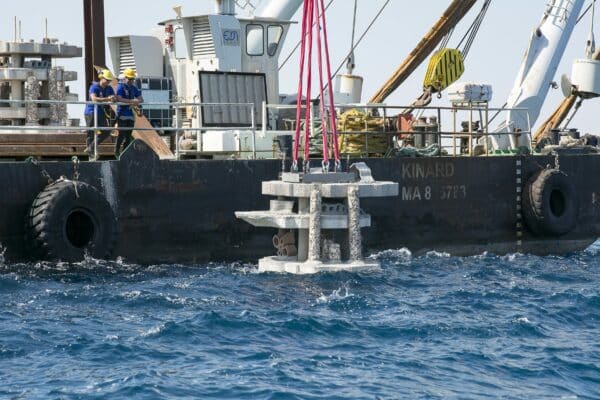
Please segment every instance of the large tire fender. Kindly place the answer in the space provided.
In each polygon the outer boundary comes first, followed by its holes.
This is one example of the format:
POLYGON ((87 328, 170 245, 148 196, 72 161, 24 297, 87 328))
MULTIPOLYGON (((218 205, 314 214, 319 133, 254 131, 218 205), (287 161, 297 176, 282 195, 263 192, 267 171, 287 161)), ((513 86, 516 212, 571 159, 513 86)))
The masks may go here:
POLYGON ((32 249, 34 257, 46 260, 79 261, 83 259, 85 254, 98 259, 109 259, 116 244, 117 226, 115 217, 110 205, 103 195, 92 186, 83 182, 62 180, 49 185, 36 197, 29 211, 26 224, 29 244, 32 249))
POLYGON ((564 172, 554 169, 544 169, 533 176, 525 186, 522 201, 524 219, 528 227, 534 234, 541 236, 545 235, 560 236, 571 232, 577 223, 579 208, 578 199, 574 184, 564 172))

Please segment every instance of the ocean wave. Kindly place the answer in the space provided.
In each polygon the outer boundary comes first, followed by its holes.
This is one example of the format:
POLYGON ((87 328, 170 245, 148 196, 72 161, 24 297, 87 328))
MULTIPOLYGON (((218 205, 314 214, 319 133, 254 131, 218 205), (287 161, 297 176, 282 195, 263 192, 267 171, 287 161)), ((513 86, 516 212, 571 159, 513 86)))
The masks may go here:
POLYGON ((371 274, 340 273, 303 276, 255 273, 256 265, 240 263, 138 266, 120 260, 109 262, 89 259, 74 265, 60 263, 0 264, 0 359, 3 363, 1 397, 64 398, 94 397, 115 398, 131 397, 328 398, 334 393, 340 398, 523 398, 558 398, 563 397, 600 398, 600 384, 598 380, 600 300, 600 260, 596 249, 559 257, 541 257, 518 253, 500 256, 488 253, 470 257, 457 257, 441 253, 417 256, 402 248, 372 255, 382 264, 382 271, 371 274))
POLYGON ((350 293, 349 285, 345 285, 333 291, 328 295, 321 294, 321 296, 316 300, 317 304, 327 304, 332 302, 346 299, 355 296, 350 293))

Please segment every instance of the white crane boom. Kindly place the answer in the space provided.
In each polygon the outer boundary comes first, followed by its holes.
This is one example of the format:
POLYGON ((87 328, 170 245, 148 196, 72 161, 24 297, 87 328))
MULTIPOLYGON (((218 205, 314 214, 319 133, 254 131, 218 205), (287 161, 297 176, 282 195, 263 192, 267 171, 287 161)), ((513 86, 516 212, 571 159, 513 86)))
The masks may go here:
POLYGON ((271 18, 283 20, 291 20, 294 15, 297 11, 303 4, 303 0, 264 0, 260 5, 259 9, 255 15, 259 17, 266 18, 271 18))
POLYGON ((585 0, 551 0, 548 5, 540 23, 533 33, 514 85, 507 101, 507 109, 523 107, 524 111, 514 110, 508 112, 506 120, 495 132, 506 134, 492 137, 491 141, 493 149, 516 149, 523 146, 530 147, 531 134, 514 135, 515 133, 528 131, 535 123, 538 118, 545 99, 551 86, 558 67, 585 0))

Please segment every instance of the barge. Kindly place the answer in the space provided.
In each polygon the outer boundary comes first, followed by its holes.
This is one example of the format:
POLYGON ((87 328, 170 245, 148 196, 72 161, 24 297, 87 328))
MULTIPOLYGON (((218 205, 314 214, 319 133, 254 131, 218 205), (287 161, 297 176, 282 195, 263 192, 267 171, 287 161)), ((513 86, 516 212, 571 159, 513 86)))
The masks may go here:
MULTIPOLYGON (((201 17, 178 17, 164 22, 161 37, 130 36, 109 38, 115 72, 135 67, 147 104, 136 128, 138 136, 118 160, 79 161, 84 149, 66 146, 48 160, 41 154, 12 154, 13 161, 0 162, 0 182, 4 182, 0 197, 0 239, 6 261, 38 259, 77 261, 87 255, 97 258, 121 258, 134 263, 186 263, 212 261, 254 260, 274 254, 272 239, 277 230, 259 229, 236 219, 235 211, 269 209, 268 201, 262 197, 261 182, 277 179, 292 167, 289 151, 295 120, 290 116, 291 102, 281 104, 276 73, 281 49, 291 18, 301 1, 275 1, 276 15, 239 18, 233 15, 234 2, 220 2, 219 13, 201 17)), ((406 126, 404 107, 354 104, 359 94, 361 78, 348 74, 341 77, 335 96, 339 114, 349 113, 366 128, 339 132, 359 144, 359 151, 347 144, 340 168, 348 172, 352 164, 366 162, 377 180, 397 183, 399 196, 390 198, 366 198, 362 204, 371 214, 372 227, 363 232, 363 248, 369 252, 403 247, 418 255, 433 250, 460 255, 492 253, 565 253, 586 248, 600 236, 600 174, 600 152, 590 138, 578 138, 575 131, 552 131, 548 141, 535 154, 528 122, 517 129, 491 130, 488 114, 493 111, 486 98, 462 97, 448 107, 409 106, 425 115, 406 126), (388 145, 383 151, 369 147, 369 137, 382 136, 388 145)), ((584 1, 568 1, 569 18, 563 21, 563 30, 576 19, 584 1)), ((0 136, 29 134, 25 130, 35 128, 24 123, 19 129, 5 126, 0 136)), ((502 110, 518 121, 528 111, 515 107, 502 110)), ((88 65, 104 65, 97 54, 87 55, 88 65)), ((561 0, 555 0, 546 13, 565 8, 561 0)), ((86 12, 93 12, 100 2, 87 0, 86 12)), ((589 90, 579 85, 580 93, 594 93, 596 82, 592 80, 589 90)), ((86 128, 56 127, 69 132, 81 132, 86 128)), ((539 85, 546 85, 553 74, 541 77, 539 85)), ((93 44, 99 33, 87 31, 93 44)), ((321 165, 321 160, 312 160, 312 166, 321 165)), ((86 135, 78 133, 81 143, 86 135)))

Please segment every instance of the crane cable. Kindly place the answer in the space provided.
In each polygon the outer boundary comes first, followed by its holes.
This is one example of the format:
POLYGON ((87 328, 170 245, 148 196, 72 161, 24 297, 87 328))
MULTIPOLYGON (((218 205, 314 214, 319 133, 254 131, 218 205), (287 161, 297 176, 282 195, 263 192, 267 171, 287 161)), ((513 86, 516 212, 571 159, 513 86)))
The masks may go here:
POLYGON ((351 46, 350 55, 347 60, 347 69, 348 75, 351 75, 355 67, 355 55, 353 50, 355 43, 356 25, 358 0, 354 0, 354 7, 352 27, 351 42, 351 46))
MULTIPOLYGON (((590 59, 594 59, 594 54, 596 51, 595 41, 594 34, 594 26, 595 10, 596 0, 593 0, 586 10, 582 15, 577 21, 578 22, 591 8, 592 12, 591 20, 590 33, 588 40, 586 44, 586 56, 590 59)), ((580 109, 585 98, 581 98, 576 102, 573 110, 570 116, 568 116, 564 124, 564 129, 566 129, 574 118, 580 109)))
POLYGON ((588 40, 586 47, 586 56, 590 59, 592 58, 594 54, 596 49, 594 33, 594 28, 595 8, 596 0, 593 0, 592 5, 591 3, 592 8, 592 12, 591 25, 590 32, 588 40))
MULTIPOLYGON (((463 54, 463 58, 466 59, 468 53, 474 41, 489 8, 491 0, 486 0, 477 16, 464 35, 457 46, 458 50, 466 40, 465 46, 461 53, 463 54)), ((454 32, 455 28, 454 26, 443 38, 439 45, 438 50, 442 50, 448 47, 449 42, 454 32)))
MULTIPOLYGON (((337 75, 343 67, 347 59, 353 54, 356 49, 361 43, 385 9, 389 4, 391 0, 386 0, 386 1, 379 10, 378 12, 371 21, 365 30, 364 30, 359 38, 350 50, 350 52, 344 57, 342 61, 334 72, 332 76, 333 77, 337 75)), ((326 87, 327 90, 327 84, 326 87)))
POLYGON ((391 0, 386 0, 386 1, 379 10, 378 12, 371 21, 367 27, 363 32, 350 51, 346 56, 335 71, 332 76, 337 75, 343 66, 345 61, 356 49, 361 43, 365 37, 379 18, 385 9, 389 4, 391 0))
POLYGON ((462 51, 464 60, 466 59, 472 45, 477 35, 491 3, 491 0, 486 0, 483 5, 480 11, 474 21, 465 34, 459 43, 457 47, 461 47, 466 38, 466 42, 462 51))

